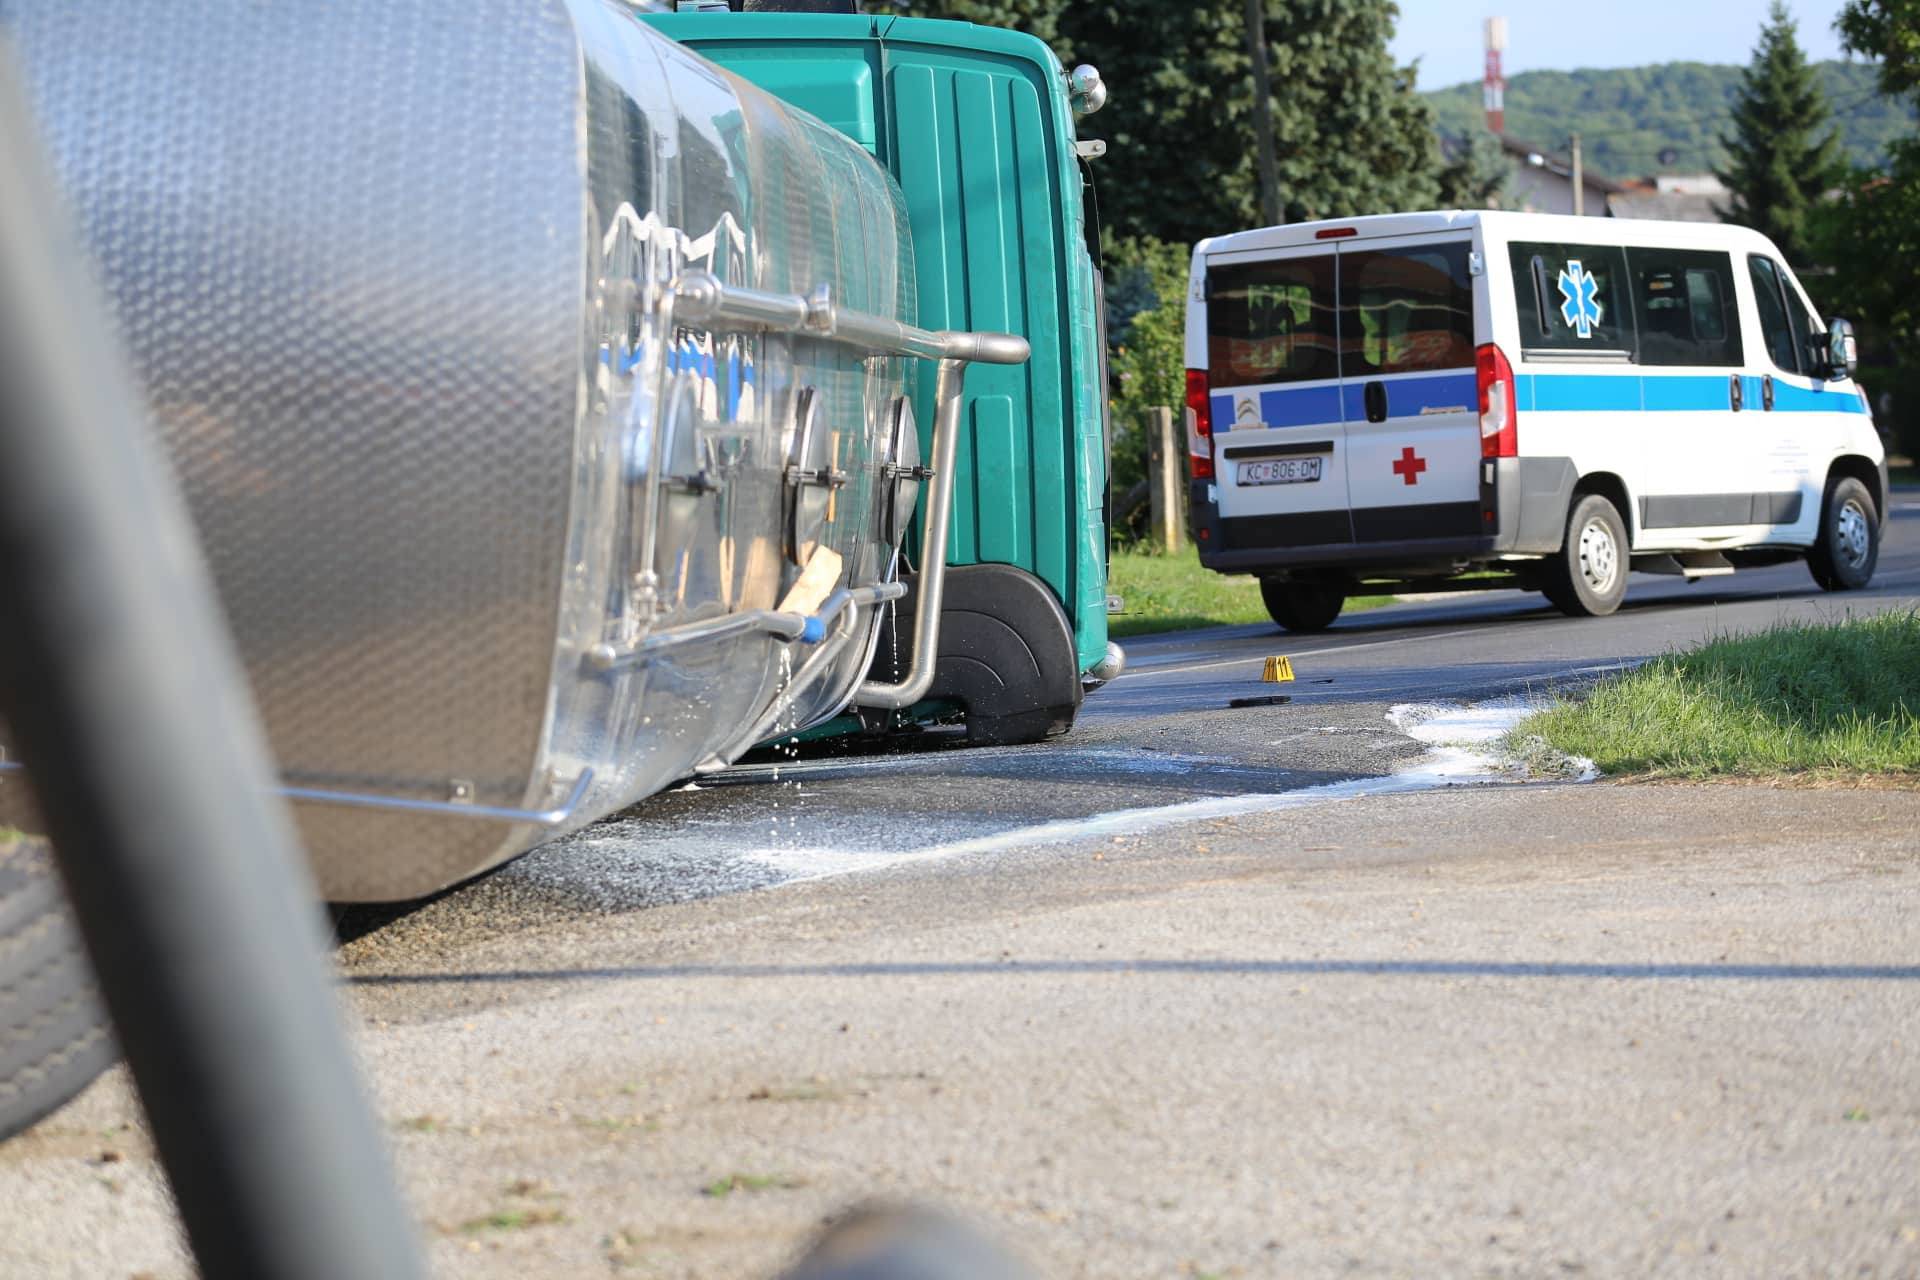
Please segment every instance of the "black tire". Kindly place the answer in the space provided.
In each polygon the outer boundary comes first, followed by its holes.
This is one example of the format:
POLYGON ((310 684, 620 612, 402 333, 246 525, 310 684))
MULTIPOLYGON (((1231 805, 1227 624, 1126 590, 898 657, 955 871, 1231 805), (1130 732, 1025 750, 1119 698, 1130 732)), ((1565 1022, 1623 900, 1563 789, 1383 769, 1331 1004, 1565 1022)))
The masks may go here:
POLYGON ((62 889, 45 843, 32 839, 12 840, 0 835, 0 1140, 18 1133, 73 1098, 118 1057, 80 938, 69 915, 62 889))
POLYGON ((1876 569, 1880 537, 1880 525, 1876 506, 1868 488, 1854 477, 1834 477, 1829 480, 1823 502, 1819 538, 1808 552, 1808 565, 1815 582, 1827 591, 1857 590, 1868 585, 1876 569))
POLYGON ((1630 563, 1629 542, 1624 521, 1615 506, 1605 496, 1590 494, 1579 497, 1571 508, 1561 551, 1547 561, 1543 592, 1556 607, 1571 617, 1605 616, 1616 611, 1625 596, 1630 563))
POLYGON ((1262 579, 1260 585, 1264 604, 1275 623, 1289 632, 1306 633, 1323 631, 1339 616, 1347 594, 1340 584, 1321 581, 1285 581, 1262 579))

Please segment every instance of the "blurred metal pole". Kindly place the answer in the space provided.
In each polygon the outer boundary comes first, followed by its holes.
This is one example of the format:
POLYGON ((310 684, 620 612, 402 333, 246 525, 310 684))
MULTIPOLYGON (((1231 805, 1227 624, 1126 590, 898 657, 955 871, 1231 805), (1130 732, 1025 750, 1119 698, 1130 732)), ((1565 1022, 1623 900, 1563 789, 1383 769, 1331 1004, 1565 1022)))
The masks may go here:
POLYGON ((330 943, 285 813, 269 796, 269 760, 181 500, 159 459, 103 315, 66 229, 33 130, 3 25, 0 29, 0 611, 0 706, 20 744, 100 980, 203 1274, 213 1280, 360 1280, 421 1275, 416 1243, 342 1034, 324 960, 330 943))

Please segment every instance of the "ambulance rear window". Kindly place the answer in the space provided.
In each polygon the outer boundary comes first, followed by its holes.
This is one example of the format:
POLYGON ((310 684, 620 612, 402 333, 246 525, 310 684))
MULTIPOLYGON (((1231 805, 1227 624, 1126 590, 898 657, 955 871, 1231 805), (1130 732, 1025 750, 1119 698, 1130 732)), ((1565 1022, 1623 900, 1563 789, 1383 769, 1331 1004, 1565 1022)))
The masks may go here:
POLYGON ((1208 338, 1210 383, 1216 387, 1299 382, 1338 377, 1334 300, 1334 255, 1323 255, 1208 267, 1208 338))
POLYGON ((1473 296, 1466 240, 1438 245, 1345 253, 1341 258, 1341 328, 1344 378, 1473 367, 1475 363, 1473 296))

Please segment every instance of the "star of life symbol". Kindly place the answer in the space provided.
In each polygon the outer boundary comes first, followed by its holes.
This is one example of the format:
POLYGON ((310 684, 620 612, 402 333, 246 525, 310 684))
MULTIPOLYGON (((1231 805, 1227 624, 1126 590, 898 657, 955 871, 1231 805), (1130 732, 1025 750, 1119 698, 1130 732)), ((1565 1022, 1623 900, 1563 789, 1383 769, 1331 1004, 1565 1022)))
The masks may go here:
POLYGON ((1604 309, 1598 298, 1598 282, 1583 266, 1580 260, 1569 260, 1558 276, 1557 283, 1564 300, 1561 310, 1564 322, 1576 331, 1579 339, 1591 339, 1595 327, 1602 319, 1604 309))

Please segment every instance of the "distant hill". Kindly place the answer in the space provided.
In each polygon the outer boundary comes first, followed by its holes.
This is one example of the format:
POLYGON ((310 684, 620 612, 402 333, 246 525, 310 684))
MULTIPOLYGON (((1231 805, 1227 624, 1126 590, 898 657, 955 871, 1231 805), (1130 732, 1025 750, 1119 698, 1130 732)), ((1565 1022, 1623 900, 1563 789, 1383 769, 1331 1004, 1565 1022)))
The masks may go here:
MULTIPOLYGON (((1573 130, 1581 132, 1586 163, 1595 173, 1618 180, 1663 172, 1696 173, 1718 168, 1725 160, 1719 137, 1730 128, 1729 115, 1742 67, 1678 62, 1637 68, 1526 72, 1510 78, 1505 98, 1507 134, 1558 151, 1573 130), (1672 163, 1661 165, 1658 155, 1669 147, 1678 154, 1672 163)), ((1888 141, 1914 129, 1911 112, 1877 94, 1872 67, 1830 60, 1815 64, 1846 156, 1857 164, 1876 164, 1884 160, 1888 141)), ((1483 127, 1482 88, 1477 81, 1427 93, 1439 126, 1450 134, 1483 127)))

